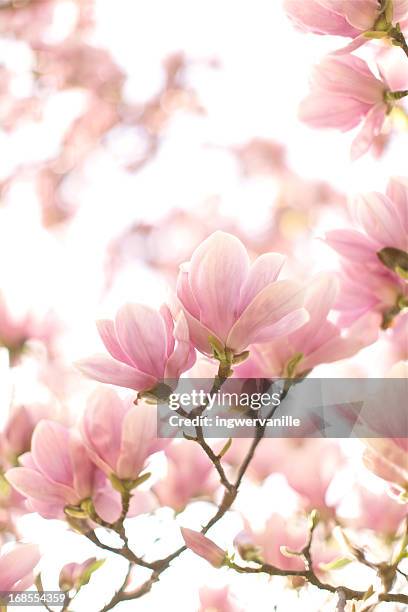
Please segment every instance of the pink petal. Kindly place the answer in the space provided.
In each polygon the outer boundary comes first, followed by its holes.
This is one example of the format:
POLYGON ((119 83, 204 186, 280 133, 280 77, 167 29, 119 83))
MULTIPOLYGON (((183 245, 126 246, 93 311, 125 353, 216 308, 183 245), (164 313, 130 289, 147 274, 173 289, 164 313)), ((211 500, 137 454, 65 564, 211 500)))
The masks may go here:
POLYGON ((69 443, 69 451, 71 463, 73 471, 73 487, 79 498, 84 499, 91 496, 95 467, 90 460, 84 445, 76 434, 71 436, 69 443))
POLYGON ((378 16, 378 4, 375 0, 367 1, 369 0, 362 1, 356 0, 358 1, 353 0, 344 3, 344 15, 349 23, 356 29, 363 31, 372 29, 378 16))
POLYGON ((68 448, 70 435, 68 429, 56 422, 47 420, 43 420, 37 426, 33 434, 31 451, 34 460, 40 471, 49 479, 57 483, 69 486, 72 485, 73 479, 72 465, 71 465, 68 448))
POLYGON ((121 347, 117 338, 115 327, 113 321, 107 320, 98 320, 97 325, 98 331, 103 342, 106 348, 112 357, 117 360, 132 366, 132 363, 130 359, 121 347))
POLYGON ((179 378, 181 373, 191 368, 195 360, 195 353, 191 346, 187 321, 182 311, 177 318, 176 325, 174 331, 174 335, 177 340, 177 345, 174 351, 167 361, 165 373, 165 378, 179 378))
POLYGON ((123 420, 130 405, 121 399, 113 389, 101 389, 92 394, 87 403, 86 409, 81 424, 82 433, 86 444, 93 452, 91 456, 92 460, 95 460, 94 453, 102 460, 103 464, 98 461, 97 464, 104 472, 109 473, 115 471, 116 465, 120 450, 123 420))
POLYGON ((127 413, 123 422, 121 446, 116 475, 120 478, 126 478, 134 479, 139 475, 143 468, 146 460, 153 451, 157 442, 157 412, 155 407, 146 404, 142 404, 137 406, 132 406, 127 413))
POLYGON ((164 371, 164 367, 166 356, 165 324, 159 313, 151 307, 140 304, 127 304, 120 309, 116 317, 115 326, 118 338, 121 346, 129 356, 137 369, 153 377, 162 378, 164 371))
MULTIPOLYGON (((291 281, 277 281, 263 289, 249 305, 242 314, 232 329, 227 340, 227 346, 238 353, 246 349, 248 345, 257 342, 266 340, 259 340, 265 330, 274 326, 282 319, 292 312, 302 307, 304 300, 304 289, 297 284, 291 281)), ((294 317, 299 324, 301 319, 304 325, 307 319, 303 313, 294 317)))
POLYGON ((356 160, 366 153, 370 148, 374 139, 381 131, 386 115, 386 107, 384 103, 379 103, 370 110, 360 131, 352 143, 351 152, 351 157, 352 161, 356 160))
POLYGON ((403 244, 400 245, 401 230, 396 223, 396 213, 395 208, 390 200, 385 196, 379 193, 369 193, 357 197, 355 201, 355 216, 366 232, 370 237, 378 242, 382 247, 387 246, 404 247, 408 238, 404 235, 403 244))
POLYGON ((299 119, 314 128, 336 128, 342 131, 347 131, 357 126, 363 117, 369 111, 369 106, 359 101, 345 96, 330 94, 324 92, 312 93, 300 103, 299 110, 299 119))
POLYGON ((84 374, 91 378, 100 382, 108 383, 138 391, 150 389, 155 386, 157 379, 134 368, 103 355, 94 355, 94 356, 81 360, 76 363, 76 367, 84 374))
POLYGON ((363 35, 359 35, 346 45, 336 50, 331 53, 333 55, 341 55, 350 53, 356 50, 368 42, 368 38, 363 35))
POLYGON ((326 233, 325 240, 329 246, 345 258, 357 263, 362 263, 377 262, 376 253, 381 246, 357 230, 349 229, 351 230, 333 230, 326 233))
POLYGON ((160 309, 160 313, 163 319, 165 325, 166 333, 166 356, 169 357, 172 353, 174 349, 175 344, 174 331, 174 323, 171 311, 167 304, 163 304, 160 309))
MULTIPOLYGON (((401 177, 395 177, 390 179, 387 189, 387 195, 392 202, 398 215, 401 226, 401 238, 405 240, 406 250, 408 250, 407 244, 408 226, 408 180, 401 177)), ((405 248, 401 246, 400 248, 405 248)))
POLYGON ((23 467, 12 468, 6 472, 6 478, 17 491, 26 497, 35 499, 47 503, 64 505, 77 502, 78 500, 75 496, 72 489, 51 482, 41 475, 36 471, 23 467))
POLYGON ((17 582, 29 575, 40 560, 40 554, 37 546, 30 544, 15 545, 17 546, 8 552, 0 556, 0 589, 3 591, 11 590, 15 586, 17 582))
POLYGON ((189 274, 189 279, 192 292, 200 309, 200 321, 210 329, 224 341, 236 318, 241 287, 247 277, 249 268, 249 260, 246 250, 240 240, 234 236, 225 232, 217 231, 204 241, 195 251, 192 256, 189 274))
POLYGON ((286 259, 286 257, 278 253, 266 253, 257 258, 251 267, 247 278, 242 287, 240 296, 239 313, 243 313, 242 312, 263 288, 277 280, 286 259))

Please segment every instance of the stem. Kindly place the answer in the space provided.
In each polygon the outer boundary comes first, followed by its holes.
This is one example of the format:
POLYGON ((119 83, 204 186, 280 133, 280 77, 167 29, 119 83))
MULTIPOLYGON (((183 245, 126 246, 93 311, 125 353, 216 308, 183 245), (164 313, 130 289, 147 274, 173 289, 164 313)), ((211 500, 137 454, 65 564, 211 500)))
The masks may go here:
POLYGON ((408 45, 404 36, 400 28, 400 26, 397 22, 396 26, 392 27, 389 32, 389 36, 391 39, 396 45, 397 46, 401 47, 407 57, 408 57, 408 45))

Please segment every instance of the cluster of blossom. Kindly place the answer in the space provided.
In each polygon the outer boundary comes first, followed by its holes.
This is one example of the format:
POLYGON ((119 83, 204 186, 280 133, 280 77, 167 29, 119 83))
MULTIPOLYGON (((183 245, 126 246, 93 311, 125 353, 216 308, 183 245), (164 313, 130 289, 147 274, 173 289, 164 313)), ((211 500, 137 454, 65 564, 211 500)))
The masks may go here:
MULTIPOLYGON (((11 409, 0 435, 0 592, 19 591, 51 585, 38 547, 20 533, 21 518, 31 515, 56 521, 94 547, 93 556, 63 564, 52 588, 67 592, 63 610, 78 608, 83 586, 95 582, 104 563, 126 562, 129 570, 121 584, 115 570, 110 575, 111 599, 102 607, 103 612, 146 596, 173 562, 189 550, 219 570, 281 578, 286 589, 314 588, 332 594, 336 610, 373 610, 378 605, 408 604, 406 589, 408 471, 405 409, 392 415, 381 406, 363 416, 373 436, 362 440, 360 457, 348 457, 342 445, 331 439, 291 438, 267 439, 262 430, 254 439, 207 440, 200 428, 186 439, 158 438, 156 401, 161 397, 163 381, 212 377, 214 393, 231 378, 284 378, 294 382, 316 374, 325 364, 344 364, 369 346, 379 352, 383 376, 407 377, 408 180, 398 177, 390 180, 385 194, 369 192, 355 197, 346 211, 344 197, 326 183, 300 178, 289 166, 282 146, 268 140, 254 139, 231 150, 243 176, 274 175, 279 191, 265 230, 257 235, 222 215, 216 202, 193 212, 173 211, 156 224, 132 224, 111 246, 108 279, 113 281, 131 242, 131 265, 140 260, 166 276, 176 286, 160 309, 133 302, 121 306, 113 320, 100 319, 96 326, 105 351, 77 362, 78 377, 53 350, 60 331, 52 317, 16 314, 0 292, 0 343, 7 351, 11 367, 3 368, 0 348, 0 380, 9 377, 18 392, 26 363, 36 362, 35 376, 47 391, 48 402, 26 403, 0 395, 1 413, 11 409), (346 229, 328 229, 324 241, 337 257, 339 270, 314 273, 305 253, 322 209, 338 207, 346 229), (167 507, 171 520, 163 540, 164 556, 130 543, 129 531, 143 516, 154 522, 167 507), (266 502, 262 521, 254 521, 250 510, 240 505, 241 490, 252 495, 255 489, 268 499, 283 490, 290 498, 292 510, 285 512, 266 502), (98 383, 77 415, 70 410, 79 386, 88 392, 87 378, 98 383), (234 515, 240 524, 230 541, 210 530, 234 515), (49 349, 46 357, 26 353, 31 341, 49 349), (359 566, 372 573, 358 585, 351 573, 359 566), (203 500, 214 514, 198 517, 203 500), (291 253, 300 243, 300 262, 291 253), (401 437, 395 438, 395 422, 401 426, 401 437), (150 574, 140 583, 139 569, 150 574)), ((61 201, 63 181, 84 165, 89 154, 114 127, 125 123, 142 129, 146 142, 142 155, 126 164, 131 172, 142 169, 158 152, 162 130, 176 108, 202 111, 196 96, 183 81, 187 63, 182 53, 167 59, 163 89, 140 109, 123 102, 124 75, 105 49, 89 44, 93 3, 75 1, 75 25, 63 45, 50 43, 50 16, 62 8, 56 0, 33 0, 27 3, 0 3, 0 26, 28 44, 35 56, 35 95, 22 101, 6 99, 0 110, 5 129, 13 129, 22 121, 35 121, 54 92, 78 87, 86 92, 86 110, 67 129, 57 156, 40 163, 35 172, 45 199, 44 224, 51 232, 56 221, 71 222, 61 201)), ((402 108, 407 85, 396 71, 375 75, 364 61, 351 53, 363 46, 386 45, 377 56, 381 62, 400 47, 408 54, 403 31, 408 18, 407 0, 285 0, 286 10, 298 27, 311 33, 351 37, 349 45, 327 57, 314 73, 311 95, 302 103, 301 118, 315 127, 337 127, 345 131, 365 122, 353 145, 353 158, 365 153, 402 108)), ((197 594, 198 612, 245 612, 226 576, 222 589, 202 587, 197 594)), ((13 182, 24 167, 2 183, 5 203, 13 182)), ((3 66, 5 80, 13 78, 3 66)))
MULTIPOLYGON (((124 528, 124 520, 166 504, 180 513, 191 500, 204 496, 214 501, 219 487, 213 468, 216 462, 223 485, 232 488, 220 463, 220 456, 233 472, 249 450, 237 440, 221 452, 212 451, 204 440, 177 442, 156 437, 156 409, 146 400, 154 396, 162 379, 177 379, 192 368, 198 353, 219 363, 218 384, 230 376, 253 376, 303 377, 319 364, 346 358, 376 339, 383 318, 378 314, 385 305, 370 301, 359 315, 359 320, 345 332, 327 318, 336 302, 338 287, 335 279, 324 273, 306 285, 290 280, 278 280, 285 258, 277 253, 266 253, 251 263, 244 245, 231 234, 216 231, 195 250, 189 262, 181 267, 174 299, 158 311, 147 306, 132 304, 124 306, 113 320, 99 320, 98 331, 109 355, 103 354, 81 360, 77 366, 92 379, 138 391, 123 398, 107 387, 94 392, 78 425, 62 422, 49 408, 21 407, 14 411, 2 435, 2 471, 11 488, 3 500, 11 531, 14 512, 36 512, 45 518, 63 520, 88 537, 99 526, 119 532, 125 544, 118 554, 129 554, 124 528), (150 491, 139 492, 136 488, 151 477, 148 466, 150 457, 163 450, 168 460, 168 476, 154 484, 150 491)), ((270 516, 263 532, 255 532, 247 518, 245 530, 236 536, 235 545, 242 559, 260 565, 266 572, 275 567, 303 583, 310 570, 320 582, 340 555, 325 533, 337 518, 336 507, 327 503, 327 489, 344 458, 333 441, 283 440, 263 441, 249 466, 248 478, 264 479, 270 473, 283 473, 305 511, 318 510, 321 523, 306 554, 308 535, 307 521, 298 519, 290 526, 279 514, 270 516), (303 555, 312 554, 313 569, 304 570, 303 555), (306 461, 315 479, 303 479, 306 461)), ((365 459, 366 466, 399 492, 402 500, 407 489, 406 439, 369 439, 365 459)), ((344 250, 341 231, 328 238, 344 253, 362 252, 386 287, 401 291, 401 274, 382 263, 376 254, 381 248, 396 249, 402 246, 397 233, 382 235, 382 225, 373 240, 355 231, 343 231, 350 245, 344 250)), ((361 501, 360 525, 383 532, 384 537, 397 533, 406 510, 385 495, 374 500, 379 509, 374 520, 368 492, 359 486, 357 494, 361 501), (383 512, 392 506, 385 522, 383 512)), ((198 532, 183 527, 182 534, 187 546, 217 567, 227 564, 233 569, 238 567, 225 551, 198 532)), ((93 558, 84 564, 63 567, 60 581, 71 592, 77 592, 99 566, 93 558)), ((407 217, 408 190, 403 182, 394 181, 394 200, 386 200, 370 195, 362 203, 394 208, 393 217, 399 212, 407 217)), ((16 564, 5 585, 24 584, 37 561, 38 551, 28 558, 18 548, 12 553, 25 559, 24 565, 16 564)), ((147 562, 147 567, 164 569, 168 564, 167 558, 158 562, 147 562)), ((144 562, 131 552, 133 563, 144 562)), ((118 601, 130 595, 122 590, 118 601)), ((378 419, 373 418, 372 428, 378 426, 378 419)), ((231 505, 232 501, 223 508, 222 515, 231 505)), ((380 206, 377 218, 384 214, 380 206)))
POLYGON ((314 70, 311 79, 311 92, 300 106, 300 118, 314 128, 334 128, 346 132, 362 124, 361 130, 353 141, 351 152, 352 158, 356 159, 365 154, 383 130, 386 122, 392 124, 392 117, 403 110, 401 101, 407 94, 408 82, 404 68, 395 68, 384 62, 384 67, 377 65, 377 76, 365 61, 351 53, 374 40, 377 44, 400 47, 408 57, 408 47, 403 33, 408 19, 408 6, 405 0, 352 0, 285 0, 285 7, 289 16, 301 30, 321 35, 332 35, 353 39, 350 43, 326 57, 314 70))

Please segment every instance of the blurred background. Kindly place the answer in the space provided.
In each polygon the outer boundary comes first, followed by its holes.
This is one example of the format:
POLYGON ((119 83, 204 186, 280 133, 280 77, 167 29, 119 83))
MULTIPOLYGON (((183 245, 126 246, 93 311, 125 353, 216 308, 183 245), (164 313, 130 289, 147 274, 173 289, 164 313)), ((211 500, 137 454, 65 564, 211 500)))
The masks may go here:
MULTIPOLYGON (((101 348, 94 322, 100 315, 111 315, 127 300, 159 305, 174 284, 179 264, 188 258, 197 244, 217 228, 238 234, 252 255, 276 250, 289 255, 284 274, 305 279, 317 270, 337 268, 337 258, 319 239, 325 230, 348 225, 347 198, 358 190, 384 190, 388 177, 406 173, 405 134, 378 139, 373 153, 351 165, 348 149, 353 135, 311 130, 297 121, 298 102, 307 92, 310 69, 324 54, 340 45, 335 38, 298 34, 286 18, 281 0, 116 0, 0 0, 0 343, 9 349, 13 369, 8 370, 6 352, 1 353, 0 380, 1 420, 6 418, 10 393, 16 402, 57 401, 65 412, 81 413, 87 393, 95 386, 75 372, 71 362, 101 348)), ((224 586, 227 577, 245 610, 332 610, 327 594, 283 589, 280 581, 216 572, 188 552, 164 577, 148 598, 122 605, 121 609, 147 612, 162 609, 190 612, 198 607, 198 590, 201 585, 224 586)), ((61 524, 27 515, 20 520, 23 536, 39 542, 44 552, 45 588, 55 589, 61 563, 88 557, 95 549, 61 524)), ((282 475, 276 474, 259 488, 249 483, 243 494, 242 509, 258 522, 275 510, 289 517, 296 504, 294 494, 282 475)), ((164 535, 163 552, 180 543, 170 508, 163 508, 151 524, 146 517, 133 518, 134 537, 140 550, 164 535)), ((84 588, 75 610, 97 611, 126 570, 119 564, 102 568, 94 586, 84 588)), ((373 375, 379 371, 374 359, 360 358, 331 367, 328 375, 373 375)), ((218 544, 228 543, 243 521, 231 516, 213 531, 218 544)), ((343 450, 351 460, 337 481, 337 497, 353 470, 359 447, 350 443, 343 450)), ((198 501, 178 519, 182 525, 208 515, 212 507, 198 501)))

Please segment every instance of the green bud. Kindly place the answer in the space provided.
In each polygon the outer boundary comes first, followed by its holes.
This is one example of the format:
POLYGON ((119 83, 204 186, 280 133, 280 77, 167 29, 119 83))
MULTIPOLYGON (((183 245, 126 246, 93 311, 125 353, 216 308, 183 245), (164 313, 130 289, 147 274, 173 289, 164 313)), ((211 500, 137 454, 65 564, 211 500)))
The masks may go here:
POLYGON ((119 478, 113 473, 109 474, 109 479, 113 488, 121 494, 126 493, 126 488, 122 480, 119 478))
POLYGON ((218 455, 218 459, 221 459, 228 451, 232 444, 232 438, 229 438, 229 439, 223 447, 218 455))
POLYGON ((350 564, 353 560, 349 558, 345 557, 341 557, 341 558, 336 559, 328 563, 324 564, 323 563, 319 564, 319 568, 323 570, 324 571, 332 571, 341 569, 346 566, 350 564))

